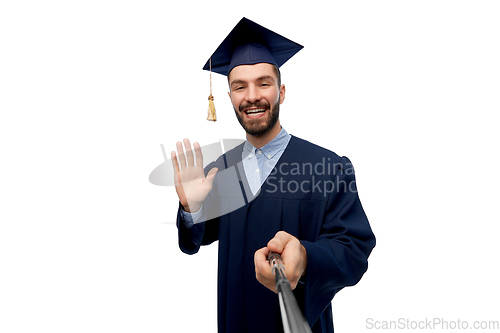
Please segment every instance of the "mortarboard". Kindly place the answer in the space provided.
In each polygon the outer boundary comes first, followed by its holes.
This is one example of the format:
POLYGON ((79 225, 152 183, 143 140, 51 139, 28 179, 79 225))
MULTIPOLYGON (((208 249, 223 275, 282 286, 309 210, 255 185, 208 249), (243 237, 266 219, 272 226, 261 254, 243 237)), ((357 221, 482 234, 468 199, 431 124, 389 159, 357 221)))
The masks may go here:
POLYGON ((211 61, 211 71, 227 76, 233 68, 239 65, 249 65, 264 62, 276 65, 278 68, 304 47, 250 20, 246 18, 242 18, 216 50, 202 69, 209 70, 211 61))
MULTIPOLYGON (((203 69, 215 72, 227 76, 234 67, 241 65, 250 65, 258 63, 269 63, 274 65, 279 68, 299 51, 304 47, 244 17, 238 23, 219 46, 206 63, 203 69)), ((216 120, 212 94, 210 90, 209 103, 208 120, 216 120)))

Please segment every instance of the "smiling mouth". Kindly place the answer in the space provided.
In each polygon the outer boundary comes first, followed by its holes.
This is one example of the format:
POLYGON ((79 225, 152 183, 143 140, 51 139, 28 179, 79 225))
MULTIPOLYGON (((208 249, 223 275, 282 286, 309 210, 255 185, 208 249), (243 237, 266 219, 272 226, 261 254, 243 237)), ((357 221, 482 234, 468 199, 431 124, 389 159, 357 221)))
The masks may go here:
POLYGON ((264 115, 267 109, 265 108, 257 108, 253 109, 248 109, 244 111, 248 118, 258 118, 264 115))

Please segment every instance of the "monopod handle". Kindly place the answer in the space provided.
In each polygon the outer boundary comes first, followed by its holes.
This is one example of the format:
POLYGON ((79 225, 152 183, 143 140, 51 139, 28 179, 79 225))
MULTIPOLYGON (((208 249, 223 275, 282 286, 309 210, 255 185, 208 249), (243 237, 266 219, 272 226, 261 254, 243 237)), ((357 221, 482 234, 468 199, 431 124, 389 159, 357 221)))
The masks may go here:
POLYGON ((301 311, 292 291, 291 286, 285 275, 285 269, 281 257, 278 253, 270 252, 269 251, 268 258, 272 271, 275 276, 276 286, 280 304, 280 309, 284 331, 286 333, 311 333, 311 330, 301 311))

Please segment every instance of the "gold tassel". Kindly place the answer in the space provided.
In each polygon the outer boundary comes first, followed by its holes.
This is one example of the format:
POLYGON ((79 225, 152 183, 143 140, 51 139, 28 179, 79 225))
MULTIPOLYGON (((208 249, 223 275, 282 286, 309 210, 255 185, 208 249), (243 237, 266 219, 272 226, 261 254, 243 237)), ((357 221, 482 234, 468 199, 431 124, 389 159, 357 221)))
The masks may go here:
POLYGON ((209 101, 208 114, 207 120, 212 121, 216 121, 216 112, 215 107, 213 102, 214 98, 211 93, 210 96, 208 98, 209 101))
POLYGON ((216 113, 215 106, 213 102, 214 98, 212 94, 212 90, 211 71, 211 57, 209 61, 210 73, 210 95, 208 98, 209 101, 208 114, 207 120, 212 121, 216 121, 216 113))

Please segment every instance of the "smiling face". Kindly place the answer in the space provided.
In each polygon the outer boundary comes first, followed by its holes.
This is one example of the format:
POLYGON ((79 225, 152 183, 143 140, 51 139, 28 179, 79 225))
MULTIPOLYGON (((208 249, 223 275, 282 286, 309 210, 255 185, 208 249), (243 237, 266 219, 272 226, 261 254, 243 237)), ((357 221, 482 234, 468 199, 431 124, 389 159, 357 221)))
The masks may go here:
POLYGON ((252 65, 241 65, 233 68, 228 77, 230 89, 229 95, 238 120, 245 130, 248 135, 257 137, 268 136, 272 139, 278 134, 281 128, 279 121, 279 105, 284 102, 285 92, 285 85, 279 86, 278 79, 273 65, 266 63, 259 63, 252 65))

